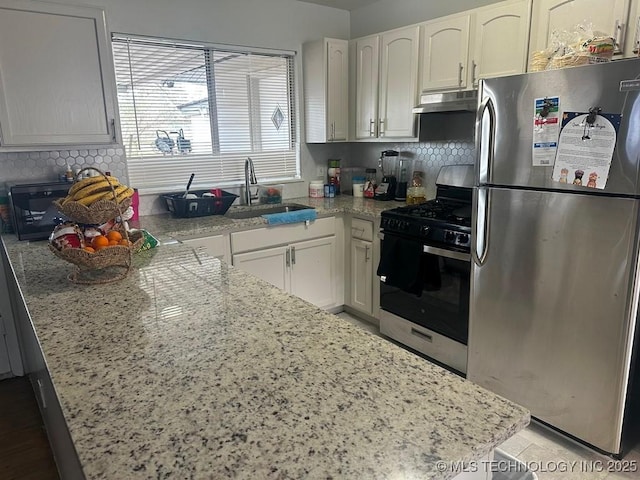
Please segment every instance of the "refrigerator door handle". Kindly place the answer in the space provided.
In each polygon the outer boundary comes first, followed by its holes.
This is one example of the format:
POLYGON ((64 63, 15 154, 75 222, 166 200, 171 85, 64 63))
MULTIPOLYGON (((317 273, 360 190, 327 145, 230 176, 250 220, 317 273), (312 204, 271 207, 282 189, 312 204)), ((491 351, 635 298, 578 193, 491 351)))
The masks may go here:
POLYGON ((490 197, 489 189, 480 187, 473 188, 473 204, 474 206, 472 224, 472 235, 471 256, 475 264, 480 267, 483 266, 486 261, 488 249, 489 233, 490 197))
POLYGON ((496 116, 494 104, 490 97, 485 97, 479 105, 476 116, 475 138, 477 174, 478 184, 484 184, 490 182, 491 178, 491 169, 494 157, 496 124, 495 118, 496 116), (487 110, 489 113, 489 131, 485 133, 483 124, 487 110), (487 134, 486 141, 484 135, 487 134))

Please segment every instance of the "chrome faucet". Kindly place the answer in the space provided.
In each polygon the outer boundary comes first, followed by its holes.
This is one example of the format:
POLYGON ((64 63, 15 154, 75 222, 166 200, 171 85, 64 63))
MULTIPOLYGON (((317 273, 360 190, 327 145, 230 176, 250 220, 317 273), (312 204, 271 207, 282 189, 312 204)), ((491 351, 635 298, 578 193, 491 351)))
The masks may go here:
POLYGON ((244 199, 246 205, 251 205, 252 199, 256 199, 256 197, 252 197, 250 187, 250 185, 256 185, 257 183, 255 174, 254 165, 251 158, 248 156, 244 166, 245 182, 245 186, 244 199))

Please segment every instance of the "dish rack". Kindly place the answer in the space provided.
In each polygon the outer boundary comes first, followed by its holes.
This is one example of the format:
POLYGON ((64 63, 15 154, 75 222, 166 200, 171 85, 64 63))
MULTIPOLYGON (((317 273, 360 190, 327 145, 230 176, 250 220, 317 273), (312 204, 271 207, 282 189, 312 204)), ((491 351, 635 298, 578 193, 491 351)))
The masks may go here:
MULTIPOLYGON (((79 284, 104 284, 114 282, 125 278, 128 274, 132 265, 133 252, 139 249, 144 241, 144 234, 140 231, 128 232, 126 228, 122 227, 116 229, 129 245, 116 245, 103 248, 92 253, 81 248, 69 248, 59 249, 49 243, 50 250, 58 257, 76 266, 67 277, 71 282, 79 284)), ((88 207, 76 201, 67 201, 63 203, 63 198, 54 202, 59 211, 72 221, 79 224, 92 225, 101 225, 122 215, 131 205, 131 199, 127 198, 121 202, 117 203, 115 188, 107 176, 99 169, 92 167, 88 167, 79 171, 76 175, 74 183, 78 181, 83 173, 89 171, 95 171, 109 182, 114 200, 99 200, 88 207)))

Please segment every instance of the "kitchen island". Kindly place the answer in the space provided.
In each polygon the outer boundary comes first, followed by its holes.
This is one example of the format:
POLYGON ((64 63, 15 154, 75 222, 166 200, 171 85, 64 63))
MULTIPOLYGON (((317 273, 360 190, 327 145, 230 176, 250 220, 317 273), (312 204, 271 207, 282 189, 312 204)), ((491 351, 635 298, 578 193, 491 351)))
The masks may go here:
POLYGON ((2 238, 32 324, 82 472, 88 479, 183 478, 396 478, 447 479, 457 474, 445 465, 486 458, 494 448, 530 423, 528 411, 388 342, 184 244, 166 244, 135 256, 135 268, 127 278, 114 284, 87 286, 70 284, 66 279, 70 266, 52 255, 44 242, 21 242, 7 235, 2 238))

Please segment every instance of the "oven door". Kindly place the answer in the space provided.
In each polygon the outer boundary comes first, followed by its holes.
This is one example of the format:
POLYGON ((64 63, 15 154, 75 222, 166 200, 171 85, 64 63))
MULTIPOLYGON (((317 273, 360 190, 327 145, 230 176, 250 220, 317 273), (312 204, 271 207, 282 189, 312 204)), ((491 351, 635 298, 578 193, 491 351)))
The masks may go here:
MULTIPOLYGON (((385 283, 385 278, 381 276, 380 295, 380 306, 384 310, 439 334, 466 345, 468 338, 470 270, 471 264, 470 254, 423 244, 422 259, 415 259, 421 263, 421 273, 425 278, 422 290, 419 294, 411 293, 385 283)), ((393 235, 385 232, 385 236, 393 235)))

